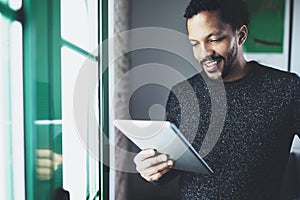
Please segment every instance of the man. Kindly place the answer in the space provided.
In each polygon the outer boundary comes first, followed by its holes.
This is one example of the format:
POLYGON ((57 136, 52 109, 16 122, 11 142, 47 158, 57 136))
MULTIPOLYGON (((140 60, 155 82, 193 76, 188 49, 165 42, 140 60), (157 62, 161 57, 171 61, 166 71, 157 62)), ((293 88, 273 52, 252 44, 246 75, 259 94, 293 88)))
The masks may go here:
POLYGON ((193 138, 192 143, 196 150, 199 151, 209 126, 211 113, 211 100, 208 86, 212 87, 220 83, 224 83, 226 99, 215 100, 217 102, 226 101, 226 115, 224 125, 218 140, 213 149, 204 158, 214 171, 213 175, 205 175, 173 170, 174 161, 169 159, 167 155, 161 154, 152 149, 142 150, 134 159, 137 170, 143 178, 150 182, 156 181, 163 182, 176 175, 180 176, 181 199, 206 199, 211 200, 228 199, 232 200, 253 199, 271 200, 280 199, 280 191, 283 175, 288 157, 293 136, 300 133, 300 81, 297 75, 263 66, 254 61, 248 62, 244 58, 242 46, 247 39, 249 16, 246 4, 241 0, 191 0, 186 10, 188 36, 192 46, 194 55, 203 68, 203 72, 175 86, 169 96, 167 107, 167 119, 175 123, 187 138, 193 138), (182 116, 187 116, 191 122, 195 117, 192 110, 182 108, 177 98, 185 99, 185 102, 189 102, 190 92, 184 88, 186 84, 191 85, 198 99, 200 112, 199 123, 190 123, 189 125, 198 127, 196 137, 192 137, 188 127, 181 127, 182 116))

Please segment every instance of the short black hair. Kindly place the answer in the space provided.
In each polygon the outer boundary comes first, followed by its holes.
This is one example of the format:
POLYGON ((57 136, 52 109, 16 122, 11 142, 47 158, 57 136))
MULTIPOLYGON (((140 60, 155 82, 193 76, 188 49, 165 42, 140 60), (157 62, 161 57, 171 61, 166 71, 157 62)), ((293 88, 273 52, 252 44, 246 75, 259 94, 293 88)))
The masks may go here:
POLYGON ((244 0, 191 0, 185 11, 184 17, 188 20, 199 13, 203 11, 215 11, 219 10, 221 14, 221 20, 225 23, 229 23, 235 31, 237 29, 244 25, 248 26, 250 16, 247 4, 244 0))

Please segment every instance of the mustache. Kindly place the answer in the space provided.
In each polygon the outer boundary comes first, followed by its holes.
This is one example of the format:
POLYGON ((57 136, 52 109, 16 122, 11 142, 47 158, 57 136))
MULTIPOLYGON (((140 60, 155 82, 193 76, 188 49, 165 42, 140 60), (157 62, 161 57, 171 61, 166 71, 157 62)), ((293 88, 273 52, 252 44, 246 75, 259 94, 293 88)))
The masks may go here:
POLYGON ((221 56, 220 56, 210 55, 212 56, 208 56, 201 60, 200 63, 202 66, 205 62, 215 60, 220 60, 225 59, 221 56))

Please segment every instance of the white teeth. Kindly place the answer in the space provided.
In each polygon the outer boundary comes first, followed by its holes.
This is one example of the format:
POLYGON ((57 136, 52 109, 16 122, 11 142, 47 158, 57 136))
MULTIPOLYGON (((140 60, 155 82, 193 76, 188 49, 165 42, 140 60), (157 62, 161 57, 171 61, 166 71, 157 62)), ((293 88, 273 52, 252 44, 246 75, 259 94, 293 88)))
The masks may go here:
POLYGON ((208 67, 212 67, 212 66, 217 64, 217 61, 207 61, 209 62, 205 63, 208 67))

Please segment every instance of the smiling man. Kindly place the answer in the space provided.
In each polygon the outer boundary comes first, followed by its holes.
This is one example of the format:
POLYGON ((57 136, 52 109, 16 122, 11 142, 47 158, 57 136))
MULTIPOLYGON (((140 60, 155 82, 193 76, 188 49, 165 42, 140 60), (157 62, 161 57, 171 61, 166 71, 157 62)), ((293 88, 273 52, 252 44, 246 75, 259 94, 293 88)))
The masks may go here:
POLYGON ((300 133, 300 80, 296 74, 280 71, 260 64, 254 61, 249 62, 244 58, 242 46, 246 40, 248 32, 249 15, 246 3, 242 0, 192 0, 186 9, 185 16, 187 20, 188 36, 192 46, 194 55, 203 69, 201 73, 175 86, 170 93, 166 108, 167 112, 167 120, 171 121, 176 124, 187 138, 194 138, 191 142, 198 152, 200 150, 212 119, 212 104, 210 96, 214 91, 210 91, 208 85, 214 87, 221 83, 224 84, 226 98, 215 100, 219 102, 226 101, 226 115, 224 125, 219 138, 213 149, 204 158, 214 171, 213 175, 205 175, 174 170, 172 168, 174 161, 169 159, 167 155, 161 154, 152 149, 142 150, 134 159, 137 170, 146 181, 166 182, 175 176, 180 176, 181 199, 230 200, 273 200, 280 199, 280 190, 285 167, 294 135, 300 133), (198 106, 200 110, 199 123, 195 123, 195 117, 193 110, 184 108, 192 101, 190 91, 186 89, 187 84, 191 86, 198 99, 198 106), (196 126, 198 131, 195 137, 191 136, 191 126, 196 126), (183 117, 187 117, 190 127, 182 126, 183 117), (179 99, 184 99, 185 104, 180 104, 179 99))
POLYGON ((192 16, 186 15, 190 17, 187 21, 188 32, 190 41, 192 45, 195 58, 199 61, 209 78, 214 79, 223 78, 224 81, 232 81, 243 77, 246 73, 246 69, 247 67, 245 59, 243 56, 242 44, 245 42, 248 31, 246 25, 242 25, 239 29, 235 29, 229 24, 220 21, 222 11, 216 10, 214 11, 204 11, 192 16))

